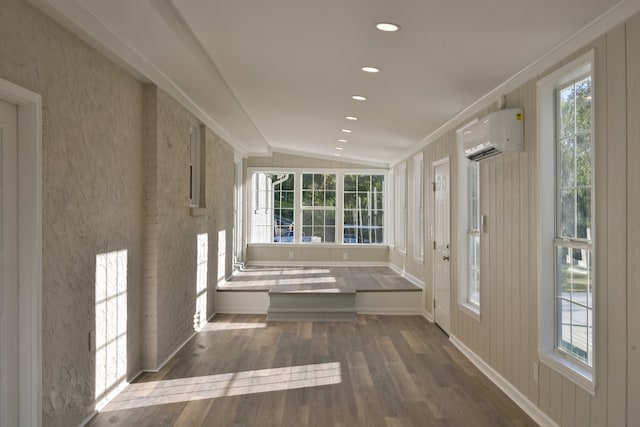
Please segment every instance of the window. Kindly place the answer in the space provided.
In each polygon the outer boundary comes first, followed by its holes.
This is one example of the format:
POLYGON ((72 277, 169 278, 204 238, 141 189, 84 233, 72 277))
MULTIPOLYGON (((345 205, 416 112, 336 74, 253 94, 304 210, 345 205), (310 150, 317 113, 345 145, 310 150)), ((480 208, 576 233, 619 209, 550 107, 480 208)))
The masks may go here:
POLYGON ((320 242, 335 242, 335 224, 336 196, 336 174, 306 173, 302 173, 302 221, 303 241, 320 242))
POLYGON ((344 174, 343 243, 383 243, 384 239, 384 190, 384 175, 366 175, 344 174))
POLYGON ((595 389, 594 314, 596 307, 596 288, 594 269, 594 195, 593 116, 593 81, 592 74, 593 52, 590 52, 538 82, 539 113, 540 203, 540 248, 541 270, 539 288, 540 320, 540 360, 593 394, 595 389))
POLYGON ((397 167, 396 184, 395 194, 396 198, 395 205, 395 240, 396 248, 402 253, 406 253, 406 227, 407 209, 406 198, 407 200, 406 188, 407 172, 406 163, 402 163, 397 167))
POLYGON ((467 232, 467 276, 466 303, 479 308, 480 304, 480 227, 481 223, 480 208, 480 192, 479 163, 469 161, 467 171, 467 205, 468 209, 467 232))
POLYGON ((249 171, 251 178, 251 211, 249 243, 335 243, 358 244, 383 244, 385 236, 384 196, 385 182, 385 171, 360 171, 356 173, 348 171, 289 171, 249 171))
POLYGON ((395 247, 395 187, 394 170, 392 169, 388 172, 387 193, 387 221, 389 225, 386 233, 387 241, 390 247, 395 247))
POLYGON ((252 242, 257 243, 284 242, 292 242, 294 214, 294 175, 290 173, 253 173, 252 178, 252 185, 253 193, 252 202, 251 235, 252 242))
POLYGON ((458 242, 463 251, 460 255, 460 260, 458 264, 459 286, 459 308, 477 320, 480 320, 480 309, 481 277, 480 264, 482 220, 480 201, 480 162, 471 161, 464 156, 464 149, 460 137, 464 132, 466 128, 476 122, 474 121, 463 126, 457 130, 459 175, 458 188, 459 193, 458 216, 458 242))
POLYGON ((557 348, 587 365, 592 366, 593 291, 591 222, 592 218, 591 201, 592 190, 591 76, 589 75, 556 90, 556 140, 556 193, 557 201, 555 251, 557 255, 556 266, 556 298, 557 348))
POLYGON ((421 153, 413 157, 413 198, 412 196, 413 206, 413 255, 414 259, 420 263, 422 263, 424 259, 424 208, 423 185, 423 155, 421 153))

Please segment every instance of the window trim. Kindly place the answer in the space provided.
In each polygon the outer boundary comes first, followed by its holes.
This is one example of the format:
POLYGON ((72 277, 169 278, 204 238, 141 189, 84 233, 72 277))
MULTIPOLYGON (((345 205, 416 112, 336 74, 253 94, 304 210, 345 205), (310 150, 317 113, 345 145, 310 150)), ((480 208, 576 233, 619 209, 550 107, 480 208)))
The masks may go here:
MULTIPOLYGON (((265 167, 256 166, 247 168, 247 193, 251 200, 248 206, 247 225, 246 229, 247 237, 247 244, 255 247, 294 246, 323 246, 328 247, 345 246, 369 248, 374 247, 388 247, 386 240, 381 243, 344 243, 342 238, 337 237, 343 235, 343 219, 338 220, 338 217, 342 218, 344 211, 343 207, 344 187, 344 175, 381 175, 385 178, 384 190, 387 189, 388 170, 382 169, 321 168, 305 168, 265 167), (253 242, 253 227, 252 223, 253 213, 253 201, 255 197, 255 191, 253 177, 255 173, 273 174, 286 173, 294 174, 294 231, 295 241, 286 243, 276 242, 253 242), (302 174, 336 174, 336 204, 335 208, 336 216, 336 242, 305 242, 301 241, 302 223, 302 174)), ((384 226, 383 239, 386 239, 390 221, 384 209, 384 226)), ((385 202, 383 209, 387 207, 385 202)), ((387 198, 386 193, 383 197, 387 198)))
MULTIPOLYGON (((593 290, 592 317, 593 324, 592 341, 592 365, 590 369, 573 357, 556 349, 556 287, 555 278, 557 262, 555 249, 557 204, 556 187, 556 90, 582 76, 591 75, 593 89, 595 86, 595 52, 591 50, 537 82, 538 152, 539 165, 538 170, 538 268, 539 272, 538 291, 538 353, 540 361, 592 395, 595 395, 597 362, 597 321, 598 283, 593 290)), ((595 203, 596 171, 593 167, 592 178, 592 217, 591 228, 593 256, 596 260, 596 240, 595 203)), ((596 135, 595 110, 595 102, 592 102, 592 111, 591 134, 596 135)), ((596 266, 594 262, 592 275, 596 276, 596 266)), ((595 100, 595 89, 591 95, 595 100)), ((592 155, 595 160, 595 148, 592 155)))
MULTIPOLYGON (((469 267, 468 258, 468 232, 469 214, 468 197, 469 191, 468 184, 468 164, 472 161, 465 157, 463 144, 458 138, 457 142, 458 158, 458 169, 457 173, 458 177, 458 245, 461 249, 458 255, 459 259, 458 266, 458 306, 459 310, 465 313, 477 321, 481 321, 481 308, 482 298, 478 305, 469 302, 467 298, 468 294, 468 271, 469 267)), ((457 129, 457 134, 461 133, 469 126, 477 122, 476 118, 457 129)), ((480 293, 483 286, 480 281, 480 293)), ((481 200, 481 194, 478 194, 479 200, 481 200)), ((482 216, 482 211, 480 208, 480 216, 482 216)), ((482 230, 480 230, 480 235, 482 234, 482 230)), ((482 243, 482 235, 480 239, 482 243)))

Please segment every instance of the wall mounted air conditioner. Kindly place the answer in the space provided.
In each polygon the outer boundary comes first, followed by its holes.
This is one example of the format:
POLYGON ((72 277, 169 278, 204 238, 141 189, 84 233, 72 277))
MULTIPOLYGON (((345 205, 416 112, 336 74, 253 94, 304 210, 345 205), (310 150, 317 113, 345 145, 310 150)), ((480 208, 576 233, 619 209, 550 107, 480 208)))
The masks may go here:
POLYGON ((502 153, 523 151, 524 146, 523 127, 523 110, 519 108, 496 111, 476 121, 457 130, 458 145, 464 150, 464 156, 473 161, 477 161, 502 153))

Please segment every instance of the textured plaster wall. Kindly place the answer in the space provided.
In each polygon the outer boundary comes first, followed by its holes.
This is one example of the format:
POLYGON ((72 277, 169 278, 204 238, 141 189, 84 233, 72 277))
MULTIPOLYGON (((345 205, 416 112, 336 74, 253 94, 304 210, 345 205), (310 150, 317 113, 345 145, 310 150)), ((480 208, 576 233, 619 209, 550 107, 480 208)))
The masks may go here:
POLYGON ((43 422, 45 426, 75 426, 92 412, 94 399, 95 355, 88 349, 88 333, 95 329, 95 300, 96 254, 127 249, 128 316, 127 327, 129 377, 139 371, 140 333, 142 205, 142 87, 140 83, 23 0, 0 0, 0 77, 41 94, 43 101, 43 336, 43 422))
POLYGON ((195 117, 169 96, 157 88, 147 87, 145 93, 147 102, 146 108, 151 110, 147 116, 151 122, 155 113, 156 117, 155 125, 148 123, 150 128, 147 146, 155 144, 155 162, 149 160, 148 180, 145 187, 152 189, 148 192, 150 210, 148 218, 145 252, 157 256, 154 269, 145 273, 150 280, 145 281, 145 317, 145 330, 151 335, 156 332, 153 338, 146 336, 149 347, 145 348, 145 369, 157 369, 194 331, 194 316, 196 309, 196 281, 197 235, 206 233, 208 237, 208 264, 207 315, 213 315, 215 292, 219 271, 222 279, 231 274, 233 234, 233 182, 234 176, 233 149, 212 131, 203 127, 205 164, 204 207, 197 215, 193 215, 189 203, 189 131, 193 125, 200 125, 195 117), (219 238, 221 230, 224 234, 224 239, 219 238), (224 245, 218 246, 219 239, 224 245))

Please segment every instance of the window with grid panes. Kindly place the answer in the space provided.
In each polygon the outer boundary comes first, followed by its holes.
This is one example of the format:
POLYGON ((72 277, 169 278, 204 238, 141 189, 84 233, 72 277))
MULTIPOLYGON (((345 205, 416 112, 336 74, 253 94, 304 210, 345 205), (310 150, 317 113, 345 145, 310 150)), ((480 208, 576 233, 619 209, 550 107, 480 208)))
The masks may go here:
POLYGON ((301 190, 302 194, 301 201, 303 242, 335 242, 336 206, 336 174, 308 173, 303 173, 301 190))
POLYGON ((365 244, 384 243, 384 175, 354 174, 344 174, 343 213, 343 242, 365 244))

